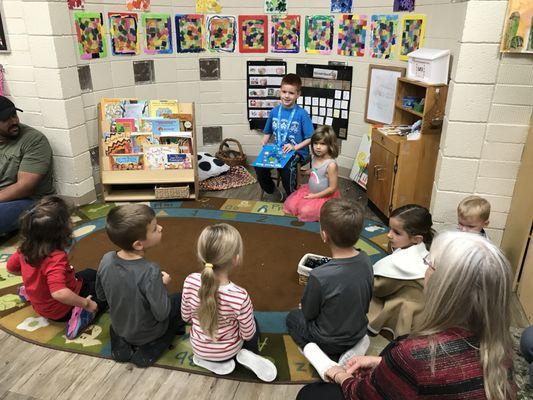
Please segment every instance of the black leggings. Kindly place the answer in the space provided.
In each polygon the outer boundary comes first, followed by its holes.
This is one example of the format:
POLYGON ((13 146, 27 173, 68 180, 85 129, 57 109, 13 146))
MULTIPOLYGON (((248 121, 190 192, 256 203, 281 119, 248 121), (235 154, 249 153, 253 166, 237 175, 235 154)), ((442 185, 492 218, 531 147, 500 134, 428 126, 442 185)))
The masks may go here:
POLYGON ((300 390, 297 396, 296 400, 344 400, 345 398, 342 391, 340 385, 334 383, 316 382, 305 386, 300 390))

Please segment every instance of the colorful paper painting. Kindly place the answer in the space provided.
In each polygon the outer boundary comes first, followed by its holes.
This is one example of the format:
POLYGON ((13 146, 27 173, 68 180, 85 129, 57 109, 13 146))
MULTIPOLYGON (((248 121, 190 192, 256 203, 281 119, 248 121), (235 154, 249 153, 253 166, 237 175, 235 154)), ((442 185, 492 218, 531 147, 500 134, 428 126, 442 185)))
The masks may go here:
POLYGON ((405 15, 402 20, 401 38, 399 55, 399 59, 407 62, 409 53, 422 47, 425 33, 426 19, 426 15, 405 15))
POLYGON ((84 9, 85 1, 86 0, 67 0, 67 4, 69 9, 73 10, 74 9, 84 9))
POLYGON ((235 52, 236 30, 236 21, 234 16, 221 16, 215 15, 208 17, 207 21, 208 45, 209 50, 213 52, 235 52))
POLYGON ((196 12, 199 13, 219 13, 223 10, 218 0, 196 0, 196 12))
POLYGON ((205 50, 204 33, 204 16, 197 14, 187 14, 183 15, 175 15, 176 35, 176 45, 178 53, 201 52, 205 50))
POLYGON ((331 0, 331 13, 350 13, 352 9, 352 0, 331 0))
POLYGON ((338 55, 363 57, 365 53, 365 46, 367 27, 367 17, 363 15, 351 14, 346 14, 341 16, 339 22, 338 45, 338 55))
POLYGON ((135 10, 144 11, 148 11, 150 8, 150 0, 126 0, 127 5, 127 9, 130 11, 135 10))
POLYGON ((134 55, 139 54, 138 23, 137 14, 133 13, 108 13, 110 33, 112 55, 134 55))
POLYGON ((411 12, 414 10, 415 6, 415 0, 394 0, 393 11, 396 12, 403 12, 408 11, 406 12, 411 12))
POLYGON ((504 28, 500 50, 503 52, 516 52, 529 53, 533 52, 533 2, 530 0, 509 0, 507 10, 504 28))
POLYGON ((288 15, 286 16, 272 16, 271 19, 272 32, 271 39, 271 51, 275 53, 298 53, 300 49, 300 15, 288 15))
POLYGON ((372 58, 390 59, 394 58, 394 55, 396 43, 396 33, 398 21, 398 15, 374 15, 371 17, 370 38, 370 49, 372 58))
POLYGON ((268 26, 268 20, 266 15, 241 15, 238 17, 239 35, 239 44, 241 53, 266 53, 268 50, 267 32, 268 26))
POLYGON ((334 19, 332 16, 322 15, 317 15, 313 16, 306 16, 305 33, 305 51, 314 54, 330 54, 332 50, 333 46, 334 23, 334 19))
POLYGON ((106 43, 103 26, 102 13, 75 12, 75 24, 78 44, 78 48, 80 53, 81 59, 87 60, 106 57, 107 53, 106 48, 106 43))
POLYGON ((144 50, 146 54, 167 54, 172 53, 171 22, 170 16, 167 14, 158 14, 151 13, 142 15, 142 21, 145 32, 145 48, 144 50))
POLYGON ((265 0, 264 6, 265 12, 265 13, 270 14, 283 14, 287 12, 287 0, 265 0))

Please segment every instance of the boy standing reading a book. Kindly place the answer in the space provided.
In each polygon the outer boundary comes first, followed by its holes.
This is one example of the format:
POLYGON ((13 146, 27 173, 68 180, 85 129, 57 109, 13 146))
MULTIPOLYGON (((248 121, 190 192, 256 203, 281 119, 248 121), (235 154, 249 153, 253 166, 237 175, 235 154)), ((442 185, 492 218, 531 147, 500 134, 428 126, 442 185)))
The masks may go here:
MULTIPOLYGON (((280 171, 282 183, 288 197, 296 188, 297 164, 299 160, 306 160, 309 154, 309 146, 314 129, 308 113, 295 103, 299 96, 302 84, 300 77, 295 74, 288 74, 282 79, 280 93, 280 104, 271 110, 263 132, 264 136, 261 141, 261 145, 265 147, 273 133, 275 145, 285 153, 293 152, 294 154, 280 171)), ((258 181, 266 195, 264 200, 273 201, 284 201, 284 196, 276 187, 271 176, 271 168, 255 167, 258 181)))

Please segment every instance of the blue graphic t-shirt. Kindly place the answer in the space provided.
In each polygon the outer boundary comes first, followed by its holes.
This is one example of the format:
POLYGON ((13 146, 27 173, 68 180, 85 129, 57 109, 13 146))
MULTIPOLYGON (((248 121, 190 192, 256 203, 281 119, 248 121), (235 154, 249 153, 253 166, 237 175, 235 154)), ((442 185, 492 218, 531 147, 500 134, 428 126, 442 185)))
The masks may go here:
MULTIPOLYGON (((289 128, 287 132, 287 125, 289 122, 293 109, 287 109, 279 105, 271 110, 263 132, 266 134, 274 134, 276 143, 278 143, 280 135, 287 133, 286 139, 282 145, 288 143, 296 145, 311 137, 314 131, 313 124, 306 110, 295 104, 294 104, 295 112, 289 128), (281 118, 278 118, 278 114, 281 107, 281 118)), ((303 159, 306 159, 309 153, 309 145, 297 151, 297 153, 301 155, 303 159)))

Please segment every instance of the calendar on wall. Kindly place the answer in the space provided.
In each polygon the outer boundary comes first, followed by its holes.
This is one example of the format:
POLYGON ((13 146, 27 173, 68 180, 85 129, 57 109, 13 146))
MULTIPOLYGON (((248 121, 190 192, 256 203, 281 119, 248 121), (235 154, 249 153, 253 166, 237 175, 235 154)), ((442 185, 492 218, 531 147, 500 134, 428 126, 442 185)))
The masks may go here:
POLYGON ((310 116, 314 126, 321 125, 327 125, 332 126, 339 139, 347 139, 351 93, 353 67, 350 66, 297 64, 296 68, 296 72, 302 80, 302 86, 301 95, 296 102, 307 111, 310 116))
POLYGON ((285 61, 247 61, 247 112, 250 129, 263 129, 265 125, 271 109, 278 105, 280 101, 280 89, 281 81, 286 74, 287 67, 285 61))

